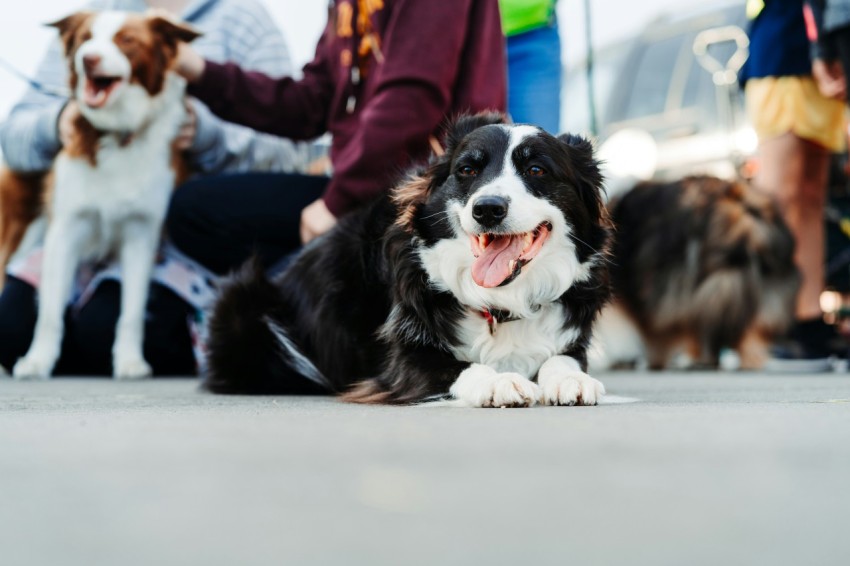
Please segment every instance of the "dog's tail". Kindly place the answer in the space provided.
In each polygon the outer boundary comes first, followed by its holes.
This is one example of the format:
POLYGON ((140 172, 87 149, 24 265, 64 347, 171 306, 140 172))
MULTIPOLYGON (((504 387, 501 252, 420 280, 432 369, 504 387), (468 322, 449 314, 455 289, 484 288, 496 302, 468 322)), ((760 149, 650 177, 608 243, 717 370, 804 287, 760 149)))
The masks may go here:
POLYGON ((328 393, 332 390, 328 381, 309 359, 303 354, 286 329, 286 304, 280 290, 266 276, 259 260, 253 259, 225 283, 210 319, 208 351, 208 372, 203 384, 210 392, 226 394, 274 394, 279 393, 302 394, 328 393))
POLYGON ((366 404, 392 404, 399 402, 394 400, 389 390, 377 379, 368 379, 357 383, 342 395, 342 400, 349 403, 366 404))

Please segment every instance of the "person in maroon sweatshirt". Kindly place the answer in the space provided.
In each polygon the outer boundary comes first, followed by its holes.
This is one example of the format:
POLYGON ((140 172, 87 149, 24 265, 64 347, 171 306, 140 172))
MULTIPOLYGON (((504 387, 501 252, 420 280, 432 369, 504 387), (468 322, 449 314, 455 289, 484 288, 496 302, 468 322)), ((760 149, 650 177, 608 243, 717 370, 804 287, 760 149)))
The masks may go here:
POLYGON ((447 119, 464 112, 506 111, 506 58, 497 0, 338 0, 330 6, 329 21, 319 41, 314 59, 303 68, 303 79, 271 78, 260 73, 244 71, 235 65, 205 61, 187 45, 180 52, 178 71, 190 81, 190 93, 203 101, 220 118, 259 130, 298 140, 308 140, 329 132, 333 135, 330 155, 333 171, 331 178, 259 173, 201 179, 185 185, 175 193, 166 226, 175 246, 219 274, 237 267, 254 252, 269 264, 334 226, 337 217, 360 206, 389 189, 407 165, 425 160, 447 119))

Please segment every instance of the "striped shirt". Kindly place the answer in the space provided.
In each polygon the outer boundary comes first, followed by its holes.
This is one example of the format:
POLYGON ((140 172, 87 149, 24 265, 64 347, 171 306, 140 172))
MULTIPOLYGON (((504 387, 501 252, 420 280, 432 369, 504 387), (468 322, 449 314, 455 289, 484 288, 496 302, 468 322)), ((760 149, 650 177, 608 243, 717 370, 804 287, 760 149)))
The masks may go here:
MULTIPOLYGON (((244 68, 259 71, 272 76, 284 76, 292 73, 292 65, 283 35, 263 5, 256 0, 192 0, 180 17, 205 34, 192 43, 199 53, 209 60, 220 62, 234 62, 244 68)), ((197 120, 197 132, 190 152, 194 167, 202 173, 208 173, 256 170, 283 172, 303 171, 307 167, 308 145, 257 132, 248 128, 225 122, 213 115, 205 105, 193 99, 197 120)), ((61 147, 57 129, 57 121, 66 100, 30 88, 11 111, 7 120, 0 125, 0 143, 5 161, 14 171, 40 171, 48 169, 61 147)), ((35 81, 54 91, 67 91, 67 65, 59 39, 51 44, 34 77, 35 81)), ((148 7, 143 0, 94 0, 89 5, 89 9, 102 10, 143 11, 148 7)))

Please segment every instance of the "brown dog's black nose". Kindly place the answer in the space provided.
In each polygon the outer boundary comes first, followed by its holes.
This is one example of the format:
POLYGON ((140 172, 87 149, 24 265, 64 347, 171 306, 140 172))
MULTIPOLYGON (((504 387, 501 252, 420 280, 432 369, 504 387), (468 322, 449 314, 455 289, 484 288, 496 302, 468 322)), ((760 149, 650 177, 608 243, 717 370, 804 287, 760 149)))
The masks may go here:
POLYGON ((501 223, 507 215, 508 211, 508 200, 499 196, 483 196, 476 200, 472 210, 473 218, 484 227, 494 227, 501 223))
POLYGON ((91 72, 95 70, 102 60, 101 56, 93 54, 87 54, 82 58, 84 68, 86 72, 91 72))

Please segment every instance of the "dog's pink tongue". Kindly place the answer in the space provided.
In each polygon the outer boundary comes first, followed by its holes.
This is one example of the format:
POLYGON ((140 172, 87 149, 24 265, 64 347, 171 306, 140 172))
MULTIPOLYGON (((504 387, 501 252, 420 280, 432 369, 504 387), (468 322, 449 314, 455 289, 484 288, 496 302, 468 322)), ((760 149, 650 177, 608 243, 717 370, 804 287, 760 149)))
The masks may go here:
POLYGON ((85 85, 84 92, 83 101, 89 108, 99 108, 105 105, 108 95, 107 89, 98 89, 89 82, 85 85))
POLYGON ((483 249, 472 265, 472 278, 480 286, 488 288, 497 287, 511 275, 512 271, 510 262, 517 259, 522 253, 523 239, 519 237, 512 236, 508 237, 498 237, 483 249))

